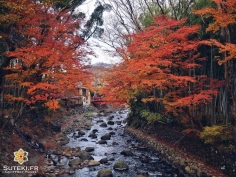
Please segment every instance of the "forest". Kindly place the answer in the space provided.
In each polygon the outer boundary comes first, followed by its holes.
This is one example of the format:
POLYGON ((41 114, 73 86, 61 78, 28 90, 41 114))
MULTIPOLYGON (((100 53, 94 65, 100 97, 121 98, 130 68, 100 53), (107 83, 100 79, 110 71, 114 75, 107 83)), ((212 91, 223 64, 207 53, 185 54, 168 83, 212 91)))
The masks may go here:
POLYGON ((90 65, 88 56, 94 53, 88 42, 91 37, 108 45, 112 50, 111 57, 118 56, 122 60, 111 68, 106 68, 106 75, 101 78, 102 88, 98 90, 99 94, 104 94, 106 102, 115 106, 124 104, 129 106, 130 112, 128 124, 138 128, 146 125, 159 126, 177 125, 183 133, 196 135, 206 143, 217 146, 223 145, 225 151, 236 152, 236 60, 236 0, 117 0, 97 1, 96 6, 90 17, 77 10, 86 0, 1 0, 0 6, 0 135, 8 123, 16 123, 25 120, 27 115, 40 115, 36 121, 50 121, 50 117, 60 106, 60 99, 78 94, 76 89, 81 86, 89 88, 92 92, 97 89, 91 84, 95 76, 89 71, 90 65), (104 12, 108 13, 109 18, 102 17, 104 12))

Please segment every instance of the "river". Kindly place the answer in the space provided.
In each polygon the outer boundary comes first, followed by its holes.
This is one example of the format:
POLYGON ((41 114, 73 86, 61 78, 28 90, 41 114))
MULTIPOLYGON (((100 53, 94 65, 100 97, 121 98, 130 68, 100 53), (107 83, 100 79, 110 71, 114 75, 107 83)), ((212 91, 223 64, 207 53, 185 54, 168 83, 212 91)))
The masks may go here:
POLYGON ((97 166, 85 167, 81 169, 76 170, 74 174, 68 175, 60 175, 60 177, 97 177, 98 171, 103 168, 107 168, 111 169, 114 177, 132 177, 139 174, 143 174, 143 176, 154 177, 161 177, 159 176, 167 177, 182 176, 178 171, 165 162, 156 154, 150 150, 145 148, 144 146, 134 139, 128 135, 124 133, 124 129, 126 125, 126 121, 125 120, 128 114, 128 110, 122 110, 124 111, 111 112, 113 113, 98 116, 92 120, 92 125, 90 130, 82 130, 86 133, 82 136, 76 138, 75 135, 79 133, 78 131, 68 134, 70 141, 66 146, 75 147, 73 148, 79 147, 83 150, 87 147, 94 147, 94 150, 90 152, 95 161, 98 161, 102 159, 107 158, 108 162, 97 166), (128 164, 129 169, 124 171, 118 171, 113 169, 113 165, 117 160, 122 160, 128 164), (108 134, 107 133, 111 134, 110 140, 106 140, 106 144, 99 144, 98 142, 104 134, 108 134), (120 153, 126 149, 129 154, 131 150, 131 155, 123 153, 120 153), (99 126, 104 122, 108 125, 105 127, 99 126), (90 134, 96 134, 96 136, 91 137, 90 134))

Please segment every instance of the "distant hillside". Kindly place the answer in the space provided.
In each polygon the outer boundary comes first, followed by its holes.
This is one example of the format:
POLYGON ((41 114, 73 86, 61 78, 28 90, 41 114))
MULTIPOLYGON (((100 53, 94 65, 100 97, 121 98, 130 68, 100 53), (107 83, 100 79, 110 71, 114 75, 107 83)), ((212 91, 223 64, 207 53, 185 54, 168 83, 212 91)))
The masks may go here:
POLYGON ((110 64, 102 62, 99 62, 91 65, 93 66, 106 67, 107 68, 112 67, 112 64, 110 64))

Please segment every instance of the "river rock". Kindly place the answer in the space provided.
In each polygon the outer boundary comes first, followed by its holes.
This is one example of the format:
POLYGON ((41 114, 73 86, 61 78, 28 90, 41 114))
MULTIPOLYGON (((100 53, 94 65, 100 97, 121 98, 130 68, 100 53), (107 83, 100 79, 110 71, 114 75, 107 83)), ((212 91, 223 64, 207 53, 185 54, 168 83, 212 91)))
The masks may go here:
POLYGON ((85 138, 82 138, 81 141, 89 141, 85 138))
POLYGON ((109 125, 114 125, 114 121, 109 120, 107 123, 109 125))
POLYGON ((100 162, 94 160, 90 160, 88 164, 88 166, 96 166, 100 165, 100 162))
POLYGON ((78 134, 81 135, 85 135, 85 132, 81 130, 78 130, 78 134))
POLYGON ((116 121, 117 125, 121 125, 121 121, 117 121, 117 123, 116 121))
POLYGON ((73 168, 69 168, 68 171, 69 174, 74 174, 75 173, 75 169, 73 168))
POLYGON ((104 122, 100 124, 100 127, 107 127, 107 124, 104 122))
POLYGON ((87 160, 94 160, 94 158, 87 152, 83 150, 84 151, 80 151, 80 155, 79 156, 82 161, 87 160))
POLYGON ((107 168, 104 168, 102 169, 98 172, 97 177, 113 177, 112 171, 111 170, 107 168))
POLYGON ((61 132, 61 125, 60 125, 57 123, 52 122, 50 125, 53 131, 57 132, 61 132))
POLYGON ((107 144, 106 140, 101 140, 96 143, 100 144, 107 144))
POLYGON ((114 130, 112 129, 114 128, 110 127, 106 130, 114 130))
POLYGON ((140 157, 140 161, 143 163, 149 163, 149 158, 147 156, 143 155, 140 157))
POLYGON ((108 133, 111 135, 115 135, 115 132, 111 131, 113 132, 108 133))
POLYGON ((99 131, 97 129, 93 129, 92 131, 94 134, 99 131))
POLYGON ((93 133, 91 133, 91 135, 90 133, 88 137, 91 137, 93 139, 97 138, 97 135, 93 133))
POLYGON ((79 168, 81 163, 81 159, 77 158, 78 159, 74 159, 69 162, 69 166, 73 168, 79 168))
POLYGON ((102 158, 99 162, 102 164, 104 164, 108 162, 108 159, 106 158, 102 158))
POLYGON ((103 120, 97 120, 97 123, 105 122, 103 120))
POLYGON ((132 156, 134 154, 130 151, 132 150, 127 149, 125 150, 124 150, 119 154, 121 154, 125 156, 132 156))
POLYGON ((61 138, 58 142, 61 146, 65 145, 69 143, 69 138, 65 137, 61 138))
POLYGON ((86 147, 85 150, 87 152, 89 152, 94 151, 94 147, 86 147))
POLYGON ((104 135, 101 137, 101 140, 110 140, 111 135, 108 133, 104 135))
POLYGON ((109 117, 109 120, 111 120, 115 117, 113 115, 109 117))
POLYGON ((112 145, 120 145, 116 142, 113 142, 112 145))
POLYGON ((126 162, 122 161, 118 161, 114 164, 113 168, 114 170, 125 171, 123 170, 128 170, 129 168, 126 162))

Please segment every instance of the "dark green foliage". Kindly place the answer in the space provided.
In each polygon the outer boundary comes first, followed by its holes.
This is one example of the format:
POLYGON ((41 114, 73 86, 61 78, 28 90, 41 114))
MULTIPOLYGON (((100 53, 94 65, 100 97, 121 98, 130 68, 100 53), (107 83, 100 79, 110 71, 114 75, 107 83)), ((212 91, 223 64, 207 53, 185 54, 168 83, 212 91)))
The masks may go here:
POLYGON ((100 27, 102 26, 104 22, 103 19, 103 15, 104 11, 109 11, 111 10, 111 6, 108 4, 102 4, 99 2, 98 1, 98 5, 94 10, 94 11, 91 15, 89 20, 87 21, 85 25, 84 24, 85 29, 82 36, 85 38, 90 38, 92 36, 96 37, 100 37, 104 31, 104 29, 100 27))

